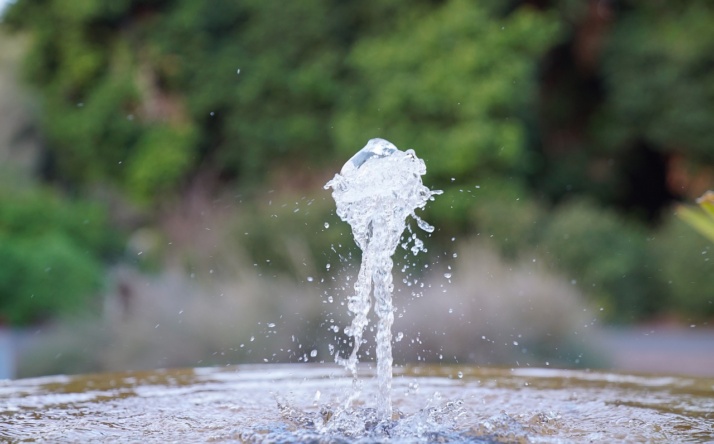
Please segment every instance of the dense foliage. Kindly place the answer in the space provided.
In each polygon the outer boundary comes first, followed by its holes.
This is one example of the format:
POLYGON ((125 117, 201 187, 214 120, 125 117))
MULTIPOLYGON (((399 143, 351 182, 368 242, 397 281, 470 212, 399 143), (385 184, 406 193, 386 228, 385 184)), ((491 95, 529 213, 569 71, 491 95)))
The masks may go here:
POLYGON ((609 90, 605 112, 603 129, 610 131, 613 146, 622 146, 629 139, 640 137, 664 152, 680 152, 695 160, 710 162, 714 160, 711 132, 714 104, 714 28, 711 21, 714 14, 714 3, 703 0, 676 3, 639 1, 628 2, 629 8, 615 26, 602 66, 603 77, 609 90))
POLYGON ((80 186, 109 180, 137 198, 149 198, 173 191, 201 167, 248 182, 263 179, 270 166, 288 162, 304 168, 344 155, 375 133, 394 140, 399 146, 422 146, 436 173, 443 177, 489 171, 501 173, 522 162, 525 130, 518 117, 533 97, 535 60, 555 38, 558 24, 551 18, 526 8, 500 20, 471 2, 455 1, 440 6, 393 1, 394 17, 363 17, 374 5, 316 0, 301 2, 253 1, 106 2, 93 0, 67 6, 63 1, 19 2, 10 11, 8 23, 34 32, 35 41, 27 60, 28 78, 41 88, 45 104, 45 128, 56 164, 55 174, 80 186))
POLYGON ((349 60, 357 79, 346 92, 346 97, 336 118, 337 140, 345 156, 354 148, 354 141, 363 139, 365 133, 386 134, 400 147, 419 147, 419 155, 429 160, 430 178, 444 184, 453 176, 466 181, 480 180, 486 175, 504 175, 523 165, 526 131, 521 117, 528 105, 533 103, 536 60, 557 37, 558 23, 547 15, 525 8, 499 20, 473 2, 455 0, 445 4, 436 11, 412 12, 396 19, 392 27, 384 32, 362 39, 352 50, 349 60))
MULTIPOLYGON (((46 140, 45 177, 81 194, 99 184, 119 191, 151 211, 166 198, 180 199, 188 181, 208 177, 224 189, 280 185, 287 175, 315 174, 338 165, 370 137, 383 136, 403 148, 413 148, 428 162, 431 184, 448 192, 429 207, 427 216, 446 233, 485 235, 509 258, 536 252, 582 287, 615 320, 636 320, 675 308, 688 316, 713 314, 708 262, 692 255, 707 247, 696 234, 687 235, 666 213, 673 200, 697 196, 712 185, 714 152, 710 134, 714 124, 714 2, 653 2, 648 0, 471 2, 464 0, 309 0, 288 2, 275 0, 133 0, 105 1, 17 0, 5 17, 7 27, 31 35, 32 44, 25 61, 26 76, 39 92, 42 103, 42 130, 46 140), (690 275, 687 283, 673 276, 690 275)), ((251 217, 260 214, 261 204, 243 222, 254 235, 244 245, 256 257, 277 256, 282 248, 271 243, 278 228, 251 217)), ((68 252, 68 240, 47 242, 47 255, 81 257, 68 252)), ((89 276, 95 272, 77 262, 77 269, 89 276)), ((293 227, 294 235, 315 236, 293 227)), ((317 219, 328 218, 324 207, 317 219)))

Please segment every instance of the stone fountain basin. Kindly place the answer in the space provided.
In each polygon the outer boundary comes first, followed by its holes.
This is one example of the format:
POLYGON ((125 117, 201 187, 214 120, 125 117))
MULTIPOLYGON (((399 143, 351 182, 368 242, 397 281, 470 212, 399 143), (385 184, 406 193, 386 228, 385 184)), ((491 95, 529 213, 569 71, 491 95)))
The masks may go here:
MULTIPOLYGON (((163 442, 352 442, 358 438, 322 434, 309 422, 298 418, 319 415, 320 410, 338 407, 351 388, 351 379, 342 368, 330 365, 282 364, 165 370, 49 377, 0 381, 0 442, 163 442), (291 416, 277 405, 290 405, 291 416)), ((407 438, 373 436, 362 438, 360 442, 694 442, 714 441, 714 379, 667 376, 632 375, 602 372, 531 368, 502 369, 467 366, 410 366, 394 368, 393 404, 403 417, 413 417, 428 410, 437 410, 449 402, 460 401, 460 413, 444 419, 444 424, 424 424, 423 433, 407 438)), ((376 395, 370 367, 360 368, 364 382, 363 402, 368 406, 376 395)))

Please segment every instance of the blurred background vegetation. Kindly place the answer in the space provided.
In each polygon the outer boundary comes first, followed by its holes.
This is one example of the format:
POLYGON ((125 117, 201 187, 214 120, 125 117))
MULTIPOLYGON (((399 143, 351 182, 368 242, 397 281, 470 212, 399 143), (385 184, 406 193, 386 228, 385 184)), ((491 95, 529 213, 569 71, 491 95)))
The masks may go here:
MULTIPOLYGON (((712 244, 677 218, 675 204, 691 202, 714 184, 714 4, 708 0, 673 2, 645 0, 343 0, 212 0, 17 0, 6 7, 0 28, 0 315, 0 325, 19 327, 45 338, 29 347, 20 364, 20 375, 253 361, 316 360, 327 360, 343 339, 335 326, 346 326, 343 301, 351 285, 346 279, 359 259, 348 228, 335 217, 333 200, 321 186, 371 137, 384 137, 403 149, 412 148, 427 162, 426 184, 446 192, 426 209, 424 217, 438 228, 427 240, 430 257, 400 259, 398 267, 423 284, 422 297, 407 300, 404 334, 413 334, 401 360, 455 360, 499 364, 527 358, 536 364, 590 365, 575 329, 598 322, 622 325, 662 319, 707 326, 714 317, 712 244), (462 313, 456 345, 443 343, 444 327, 418 321, 446 308, 462 313), (522 311, 533 304, 572 308, 567 311, 522 311), (462 318, 474 305, 490 311, 462 318), (431 293, 442 302, 439 309, 426 303, 431 293)), ((396 291, 411 294, 411 280, 396 291)))

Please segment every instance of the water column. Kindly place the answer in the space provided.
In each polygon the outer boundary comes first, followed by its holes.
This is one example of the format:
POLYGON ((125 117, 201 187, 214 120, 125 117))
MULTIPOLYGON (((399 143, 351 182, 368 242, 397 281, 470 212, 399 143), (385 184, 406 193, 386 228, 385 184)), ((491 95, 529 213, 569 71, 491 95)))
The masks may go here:
POLYGON ((442 193, 430 190, 422 184, 421 178, 426 172, 425 163, 411 150, 403 152, 384 139, 371 139, 368 144, 347 162, 342 169, 324 188, 332 188, 338 216, 350 224, 356 242, 363 252, 362 260, 354 294, 348 299, 348 309, 353 315, 352 324, 344 330, 353 340, 353 350, 348 358, 336 357, 337 362, 345 366, 353 374, 353 392, 348 404, 359 396, 360 386, 356 373, 360 347, 363 342, 363 332, 369 322, 369 312, 374 299, 375 311, 379 320, 377 334, 377 368, 379 391, 377 413, 380 420, 390 420, 392 415, 391 396, 392 370, 391 327, 394 319, 393 298, 392 258, 406 225, 406 218, 411 215, 422 229, 430 232, 434 229, 414 214, 415 209, 424 207, 433 195, 442 193))

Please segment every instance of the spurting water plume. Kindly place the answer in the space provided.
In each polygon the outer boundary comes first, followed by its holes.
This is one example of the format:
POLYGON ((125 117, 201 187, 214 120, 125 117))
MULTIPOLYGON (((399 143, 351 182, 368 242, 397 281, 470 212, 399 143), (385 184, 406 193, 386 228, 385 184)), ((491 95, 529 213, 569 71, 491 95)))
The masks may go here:
MULTIPOLYGON (((422 184, 421 176, 426 173, 425 162, 417 157, 413 150, 401 151, 387 140, 374 138, 345 164, 339 173, 325 185, 325 189, 332 188, 338 216, 352 227, 354 239, 363 252, 359 275, 354 287, 355 293, 348 299, 348 309, 354 316, 350 326, 344 332, 353 339, 352 353, 346 358, 337 355, 336 360, 353 374, 353 393, 347 401, 348 406, 360 395, 360 383, 356 374, 360 347, 363 342, 363 333, 369 322, 369 312, 373 303, 378 319, 376 355, 379 392, 377 415, 382 420, 390 420, 392 415, 391 395, 392 369, 391 329, 394 319, 394 311, 392 301, 393 282, 392 271, 392 257, 406 227, 408 216, 412 217, 420 228, 428 232, 433 232, 434 228, 414 213, 417 208, 422 208, 441 191, 431 190, 422 184)), ((419 252, 423 244, 415 238, 414 253, 419 252)))

